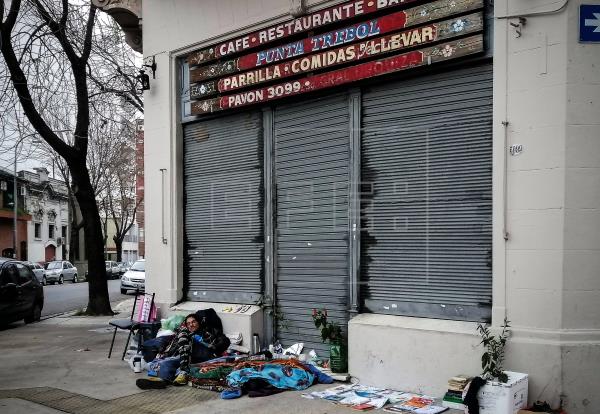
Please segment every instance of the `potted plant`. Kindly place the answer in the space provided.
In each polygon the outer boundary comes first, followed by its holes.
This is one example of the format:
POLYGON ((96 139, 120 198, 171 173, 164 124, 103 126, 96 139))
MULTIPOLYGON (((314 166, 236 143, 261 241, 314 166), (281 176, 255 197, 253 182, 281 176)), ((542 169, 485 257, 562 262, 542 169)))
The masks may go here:
POLYGON ((481 344, 485 347, 484 352, 481 359, 483 372, 482 375, 482 379, 489 380, 497 379, 499 382, 506 383, 508 379, 507 374, 502 370, 502 366, 504 359, 504 350, 510 331, 509 321, 505 318, 502 326, 502 330, 499 336, 492 335, 488 326, 480 324, 476 327, 482 338, 481 344))
POLYGON ((330 368, 333 373, 343 373, 347 372, 347 354, 346 345, 343 336, 341 326, 337 323, 328 321, 327 309, 319 310, 313 309, 312 314, 313 321, 317 329, 319 329, 321 338, 323 342, 328 341, 330 346, 330 368))
POLYGON ((486 382, 477 392, 480 414, 491 414, 501 412, 516 412, 519 408, 523 408, 527 405, 528 393, 528 375, 523 373, 504 371, 503 366, 506 344, 510 334, 508 321, 505 317, 502 329, 498 335, 492 334, 488 326, 479 324, 477 329, 482 338, 481 343, 485 348, 481 358, 483 372, 481 376, 486 382))

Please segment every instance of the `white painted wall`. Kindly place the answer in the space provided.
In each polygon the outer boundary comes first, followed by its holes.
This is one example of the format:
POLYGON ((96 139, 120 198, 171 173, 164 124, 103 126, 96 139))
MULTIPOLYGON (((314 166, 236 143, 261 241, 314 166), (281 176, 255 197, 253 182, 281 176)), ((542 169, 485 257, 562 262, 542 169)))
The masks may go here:
MULTIPOLYGON (((549 0, 495 0, 494 110, 493 323, 497 327, 507 315, 514 332, 508 347, 506 369, 530 373, 530 401, 542 399, 557 405, 562 394, 568 413, 596 413, 600 399, 600 255, 600 44, 583 45, 578 43, 578 1, 569 1, 564 9, 555 13, 528 16, 519 39, 510 23, 518 19, 501 17, 557 9, 563 1, 549 0), (524 152, 515 158, 507 154, 508 145, 523 144, 524 152)), ((145 97, 146 252, 148 290, 157 293, 157 302, 170 305, 182 297, 182 153, 177 104, 177 56, 232 35, 233 31, 250 31, 288 17, 289 0, 240 1, 147 0, 143 2, 144 55, 157 57, 158 70, 145 97), (161 186, 161 170, 165 169, 164 190, 161 186)), ((350 372, 366 382, 440 394, 448 377, 457 373, 478 374, 480 353, 472 324, 361 314, 350 323, 350 372)))

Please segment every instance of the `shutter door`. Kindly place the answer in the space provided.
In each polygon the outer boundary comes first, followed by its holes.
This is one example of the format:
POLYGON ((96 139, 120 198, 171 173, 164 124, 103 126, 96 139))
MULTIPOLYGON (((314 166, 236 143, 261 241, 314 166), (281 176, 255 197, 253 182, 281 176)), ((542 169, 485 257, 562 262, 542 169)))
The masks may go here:
POLYGON ((462 320, 479 320, 491 317, 492 284, 491 265, 492 227, 492 74, 491 64, 374 87, 363 94, 362 183, 361 294, 364 308, 370 312, 462 320))
POLYGON ((277 337, 285 347, 301 341, 308 350, 315 349, 319 355, 328 355, 328 345, 323 344, 313 323, 311 313, 312 308, 326 308, 331 319, 345 326, 347 321, 348 295, 348 195, 349 141, 349 105, 347 96, 337 96, 325 99, 276 108, 274 117, 275 137, 276 227, 277 270, 276 301, 278 315, 277 337))
POLYGON ((263 157, 261 112, 252 112, 225 117, 187 125, 184 129, 184 147, 185 227, 186 247, 184 263, 185 286, 189 300, 244 303, 254 303, 260 299, 262 290, 263 221, 262 198, 262 162, 263 157))

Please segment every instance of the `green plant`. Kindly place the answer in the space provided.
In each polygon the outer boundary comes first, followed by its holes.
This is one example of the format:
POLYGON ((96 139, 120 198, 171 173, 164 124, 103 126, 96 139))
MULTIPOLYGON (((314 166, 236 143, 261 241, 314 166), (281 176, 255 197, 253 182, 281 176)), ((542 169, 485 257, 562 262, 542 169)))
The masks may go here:
POLYGON ((285 313, 281 310, 279 306, 275 306, 275 307, 271 309, 271 313, 279 328, 283 331, 289 331, 290 326, 289 325, 289 321, 286 317, 285 313))
POLYGON ((504 359, 504 350, 510 331, 509 321, 505 318, 502 326, 502 330, 499 336, 492 335, 488 326, 480 324, 476 327, 482 338, 481 344, 485 347, 485 349, 481 359, 483 372, 482 377, 487 380, 497 378, 499 381, 504 383, 508 381, 508 377, 506 373, 502 371, 502 366, 504 359))
POLYGON ((264 309, 267 308, 266 313, 273 318, 277 325, 280 330, 285 331, 289 331, 289 321, 286 317, 284 313, 277 304, 271 307, 267 307, 265 298, 261 296, 255 303, 255 305, 259 306, 264 309))
POLYGON ((312 317, 316 328, 320 330, 320 334, 323 342, 328 341, 331 343, 338 343, 342 342, 342 333, 341 326, 334 322, 329 322, 327 319, 328 317, 326 308, 322 310, 312 309, 312 317))

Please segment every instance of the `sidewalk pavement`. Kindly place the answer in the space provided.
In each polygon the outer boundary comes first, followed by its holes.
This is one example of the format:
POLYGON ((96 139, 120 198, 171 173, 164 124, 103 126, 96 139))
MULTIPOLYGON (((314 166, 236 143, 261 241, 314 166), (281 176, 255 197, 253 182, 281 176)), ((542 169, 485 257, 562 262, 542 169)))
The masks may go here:
MULTIPOLYGON (((4 414, 17 414, 32 413, 51 414, 64 412, 17 397, 38 394, 42 392, 54 394, 56 399, 65 398, 80 401, 80 405, 93 403, 94 399, 103 402, 144 393, 156 393, 160 390, 142 391, 135 386, 135 379, 145 377, 145 373, 135 374, 126 362, 119 360, 128 334, 121 330, 117 335, 111 359, 107 358, 112 332, 108 325, 109 317, 92 317, 64 315, 28 325, 17 324, 0 331, 0 411, 4 414), (35 387, 51 387, 46 389, 35 387)), ((288 391, 274 396, 250 399, 246 396, 235 400, 220 400, 217 393, 209 400, 172 411, 159 411, 167 413, 209 413, 213 414, 228 413, 262 414, 303 413, 351 413, 356 412, 350 408, 335 406, 323 400, 308 400, 301 397, 301 392, 288 391)), ((122 317, 129 317, 133 300, 127 300, 112 307, 116 311, 120 311, 122 317)), ((74 414, 85 412, 109 412, 99 406, 97 411, 92 407, 68 410, 74 414)), ((312 391, 331 387, 326 385, 318 385, 308 389, 312 391)), ((179 387, 187 396, 190 392, 191 387, 179 387)), ((169 398, 178 398, 177 391, 173 390, 169 398)), ((133 409, 120 412, 137 412, 133 409)), ((208 392, 192 389, 199 392, 208 392)))

